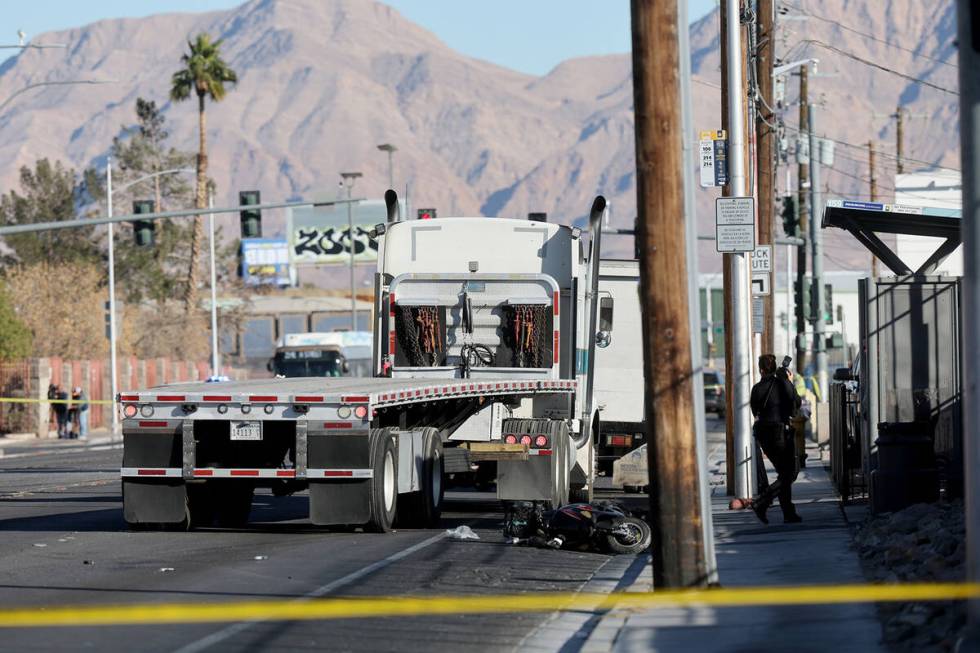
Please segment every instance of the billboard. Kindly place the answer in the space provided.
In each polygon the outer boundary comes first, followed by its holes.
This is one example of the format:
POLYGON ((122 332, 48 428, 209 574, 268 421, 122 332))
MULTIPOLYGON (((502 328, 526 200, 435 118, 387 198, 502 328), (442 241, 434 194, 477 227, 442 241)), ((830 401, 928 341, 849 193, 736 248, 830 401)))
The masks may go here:
MULTIPOLYGON (((354 263, 372 263, 377 261, 378 243, 368 234, 375 225, 387 222, 387 211, 384 199, 360 201, 352 206, 353 238, 349 236, 348 210, 346 204, 327 206, 294 208, 290 210, 288 232, 290 257, 293 264, 334 264, 347 265, 350 261, 350 247, 353 240, 354 263)), ((402 202, 401 210, 403 216, 405 208, 402 202)))
POLYGON ((244 283, 249 286, 268 285, 286 286, 290 284, 289 244, 285 238, 246 238, 241 240, 241 270, 244 283))

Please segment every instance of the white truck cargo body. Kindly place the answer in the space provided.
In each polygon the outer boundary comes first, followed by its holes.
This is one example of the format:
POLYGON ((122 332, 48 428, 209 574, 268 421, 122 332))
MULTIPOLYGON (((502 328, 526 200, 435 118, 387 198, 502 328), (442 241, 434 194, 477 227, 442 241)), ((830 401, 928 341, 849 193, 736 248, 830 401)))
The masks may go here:
POLYGON ((598 331, 607 335, 602 346, 596 349, 595 375, 596 399, 598 405, 600 425, 596 438, 597 457, 599 469, 607 473, 612 472, 612 463, 646 441, 642 332, 638 261, 605 259, 600 264, 598 319, 598 331))

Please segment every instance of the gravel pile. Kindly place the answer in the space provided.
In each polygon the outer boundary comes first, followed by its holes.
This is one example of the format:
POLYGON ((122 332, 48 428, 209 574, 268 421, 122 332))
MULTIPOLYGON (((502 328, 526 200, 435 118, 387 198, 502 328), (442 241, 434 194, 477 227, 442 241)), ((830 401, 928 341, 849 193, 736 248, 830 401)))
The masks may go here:
MULTIPOLYGON (((966 540, 962 500, 929 504, 916 504, 900 511, 869 517, 860 526, 855 539, 866 574, 875 581, 886 583, 944 581, 962 581, 965 577, 966 540)), ((966 619, 964 604, 951 602, 931 603, 882 604, 879 609, 883 624, 883 639, 888 645, 919 651, 952 651, 966 619)))

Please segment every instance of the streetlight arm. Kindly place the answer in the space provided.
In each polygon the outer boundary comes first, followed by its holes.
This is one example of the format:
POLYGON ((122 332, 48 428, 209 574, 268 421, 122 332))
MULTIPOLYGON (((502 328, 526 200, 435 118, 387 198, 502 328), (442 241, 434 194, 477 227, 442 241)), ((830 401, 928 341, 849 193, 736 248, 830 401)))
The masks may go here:
POLYGON ((92 85, 115 83, 117 80, 68 80, 64 81, 58 81, 40 82, 29 85, 16 91, 2 103, 0 103, 0 112, 14 99, 21 94, 32 89, 45 86, 77 85, 80 84, 94 84, 92 85))
POLYGON ((150 174, 129 182, 115 189, 115 192, 120 192, 140 183, 144 182, 159 176, 170 174, 183 173, 196 174, 196 170, 187 168, 176 168, 174 169, 169 169, 150 174))
POLYGON ((810 58, 801 60, 782 65, 774 68, 772 73, 774 77, 778 76, 796 68, 802 67, 811 64, 815 64, 819 63, 819 60, 815 58, 810 58))

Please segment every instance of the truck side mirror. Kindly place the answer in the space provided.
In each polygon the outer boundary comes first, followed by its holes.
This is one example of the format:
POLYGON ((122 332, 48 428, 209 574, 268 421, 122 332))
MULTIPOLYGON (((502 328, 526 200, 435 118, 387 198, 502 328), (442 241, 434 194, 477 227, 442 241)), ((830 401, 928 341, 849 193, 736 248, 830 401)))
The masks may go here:
POLYGON ((611 333, 608 331, 599 331, 595 337, 596 346, 600 348, 604 348, 608 347, 611 342, 611 333))
POLYGON ((350 370, 350 368, 349 363, 345 360, 344 360, 341 367, 343 373, 345 374, 349 374, 350 370))

